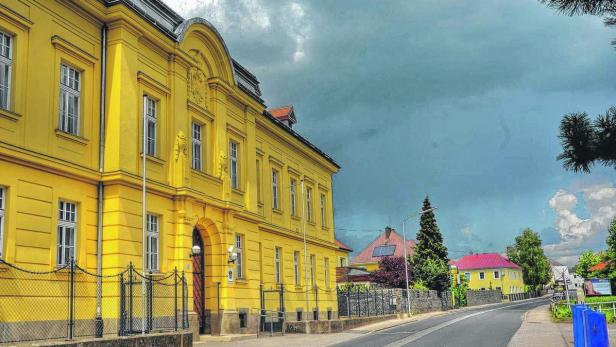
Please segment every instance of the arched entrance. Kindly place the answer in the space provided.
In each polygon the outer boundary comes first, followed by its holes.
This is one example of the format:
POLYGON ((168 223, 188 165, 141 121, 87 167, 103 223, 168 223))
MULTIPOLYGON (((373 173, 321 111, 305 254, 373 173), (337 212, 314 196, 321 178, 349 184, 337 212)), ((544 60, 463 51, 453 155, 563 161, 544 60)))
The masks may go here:
POLYGON ((204 257, 205 250, 204 243, 199 229, 195 228, 193 230, 192 240, 193 246, 200 246, 201 252, 197 255, 193 255, 192 259, 193 271, 193 288, 194 312, 198 315, 199 323, 199 333, 202 334, 210 333, 206 326, 206 321, 205 298, 205 266, 204 262, 205 256, 204 257))

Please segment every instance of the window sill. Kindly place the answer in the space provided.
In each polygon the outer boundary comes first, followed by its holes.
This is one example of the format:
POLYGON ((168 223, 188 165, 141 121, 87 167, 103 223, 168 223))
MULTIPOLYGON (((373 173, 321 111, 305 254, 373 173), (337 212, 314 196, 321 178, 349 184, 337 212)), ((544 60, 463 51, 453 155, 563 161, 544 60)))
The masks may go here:
POLYGON ((0 117, 2 117, 10 120, 16 122, 22 118, 22 115, 9 110, 0 108, 0 117))
POLYGON ((56 129, 55 132, 57 137, 60 138, 77 143, 84 146, 88 144, 89 140, 80 136, 65 132, 59 129, 56 129))
POLYGON ((327 231, 329 230, 328 226, 322 226, 322 228, 321 226, 322 230, 327 231))
POLYGON ((244 191, 241 190, 237 188, 232 188, 232 192, 239 195, 244 195, 244 191))
POLYGON ((239 278, 235 279, 235 281, 236 284, 247 285, 249 281, 244 278, 239 278))
MULTIPOLYGON (((165 163, 166 162, 162 159, 155 156, 150 155, 146 155, 146 159, 151 162, 161 165, 164 165, 165 163)), ((143 153, 140 153, 140 158, 143 158, 143 153)))
POLYGON ((312 226, 316 226, 316 222, 312 221, 307 221, 308 224, 312 226))
POLYGON ((205 179, 212 180, 220 183, 223 181, 219 178, 211 175, 204 171, 194 169, 190 169, 192 173, 205 179))
POLYGON ((301 219, 299 216, 295 215, 291 215, 291 218, 297 221, 300 221, 301 219))
POLYGON ((259 208, 263 208, 264 205, 263 202, 259 201, 257 204, 257 205, 259 208))
POLYGON ((283 211, 277 208, 272 208, 272 210, 273 212, 278 214, 281 215, 283 214, 283 211))

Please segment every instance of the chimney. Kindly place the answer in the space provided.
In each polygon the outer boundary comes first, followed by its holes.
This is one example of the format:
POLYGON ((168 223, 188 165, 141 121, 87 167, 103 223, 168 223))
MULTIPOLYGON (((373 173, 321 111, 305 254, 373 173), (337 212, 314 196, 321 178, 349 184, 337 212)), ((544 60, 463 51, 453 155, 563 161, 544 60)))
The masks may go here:
POLYGON ((392 230, 392 228, 388 226, 385 229, 386 239, 389 240, 392 230))

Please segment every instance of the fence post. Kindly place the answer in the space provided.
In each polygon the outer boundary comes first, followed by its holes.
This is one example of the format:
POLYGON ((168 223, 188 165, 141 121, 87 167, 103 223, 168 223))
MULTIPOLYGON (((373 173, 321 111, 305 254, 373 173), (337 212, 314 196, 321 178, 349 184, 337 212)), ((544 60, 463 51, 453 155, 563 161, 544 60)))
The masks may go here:
POLYGON ((75 265, 74 260, 71 256, 69 267, 70 272, 69 275, 69 319, 68 340, 72 340, 74 336, 74 281, 74 277, 75 265))
POLYGON ((319 312, 318 295, 318 286, 316 285, 314 286, 315 294, 315 303, 316 313, 315 317, 312 317, 316 320, 319 320, 319 312))
POLYGON ((356 306, 357 316, 361 317, 361 309, 360 305, 359 290, 359 286, 356 290, 356 306))
POLYGON ((264 331, 265 329, 265 318, 264 314, 265 314, 264 308, 265 308, 264 298, 264 294, 263 283, 261 283, 260 286, 260 312, 260 322, 261 330, 264 331))
POLYGON ((281 334, 284 335, 284 332, 285 328, 284 323, 286 319, 286 312, 284 302, 284 284, 280 284, 280 301, 281 311, 279 314, 279 319, 281 319, 281 334))
POLYGON ((132 261, 131 261, 129 265, 129 276, 128 280, 129 290, 129 333, 133 333, 133 275, 134 277, 133 270, 134 272, 132 261))
POLYGON ((350 318, 351 314, 350 299, 350 291, 349 287, 347 287, 346 294, 347 311, 347 318, 350 318))
POLYGON ((124 336, 125 334, 125 323, 126 311, 125 292, 124 279, 124 275, 122 272, 120 275, 120 303, 119 328, 118 335, 120 336, 124 336))
POLYGON ((174 331, 178 331, 178 313, 177 315, 178 309, 177 301, 178 299, 178 293, 177 289, 178 281, 177 271, 177 267, 178 266, 174 267, 174 331))
POLYGON ((187 309, 187 286, 184 269, 183 269, 181 278, 183 286, 182 295, 182 317, 183 315, 182 324, 182 329, 185 329, 184 330, 188 328, 187 315, 188 314, 187 309))
POLYGON ((151 331, 153 327, 153 285, 154 287, 153 280, 153 276, 151 270, 148 275, 147 282, 146 293, 147 291, 147 302, 146 300, 147 306, 147 322, 147 332, 151 331))

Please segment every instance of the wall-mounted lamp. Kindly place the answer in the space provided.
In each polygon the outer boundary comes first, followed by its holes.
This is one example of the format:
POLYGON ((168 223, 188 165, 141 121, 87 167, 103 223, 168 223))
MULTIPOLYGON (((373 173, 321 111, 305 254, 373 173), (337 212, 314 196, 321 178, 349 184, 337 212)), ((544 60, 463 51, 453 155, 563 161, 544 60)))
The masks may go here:
POLYGON ((238 255, 235 246, 231 245, 228 249, 228 263, 235 263, 237 259, 238 255))
POLYGON ((198 245, 193 245, 193 248, 192 246, 190 257, 199 256, 201 253, 201 247, 198 245))

